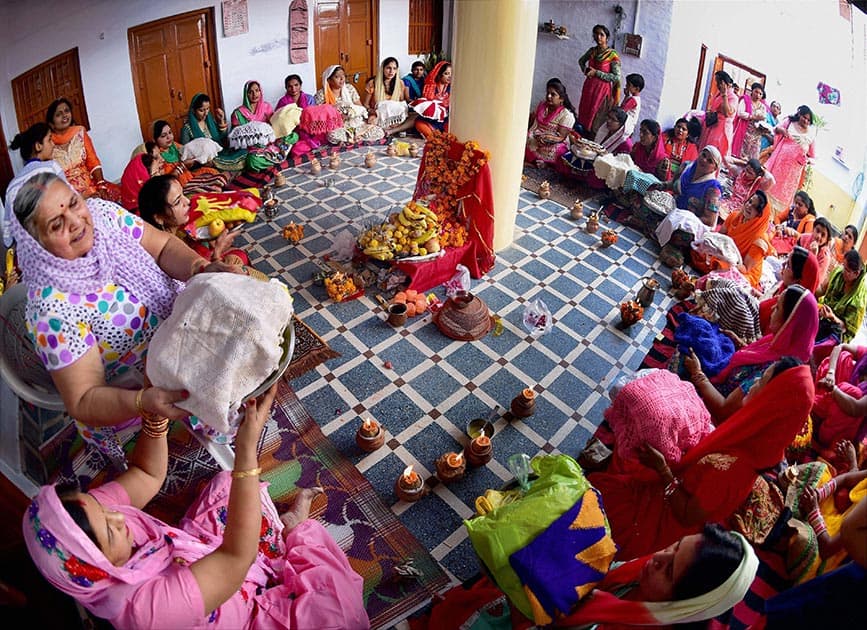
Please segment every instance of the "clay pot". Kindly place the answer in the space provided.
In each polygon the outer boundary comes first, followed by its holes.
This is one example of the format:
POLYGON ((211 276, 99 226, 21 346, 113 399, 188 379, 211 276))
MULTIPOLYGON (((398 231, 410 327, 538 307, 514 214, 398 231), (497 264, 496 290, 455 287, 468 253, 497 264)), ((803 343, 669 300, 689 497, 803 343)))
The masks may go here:
POLYGON ((411 485, 406 482, 402 474, 395 482, 395 493, 400 500, 407 502, 415 502, 422 498, 426 492, 426 487, 419 477, 416 483, 411 485))
POLYGON ((331 170, 337 169, 340 163, 340 159, 337 154, 333 154, 329 159, 328 166, 331 170))
POLYGON ((571 209, 570 214, 571 219, 578 221, 584 217, 583 208, 583 202, 580 200, 576 200, 571 209))
POLYGON ((535 392, 529 388, 525 388, 522 392, 511 401, 510 409, 513 416, 520 418, 524 418, 534 414, 535 412, 535 392))
POLYGON ((317 175, 321 172, 322 168, 320 162, 315 159, 310 162, 310 170, 313 175, 317 175))
POLYGON ((598 214, 594 212, 590 216, 587 221, 585 228, 586 232, 590 233, 594 233, 598 231, 599 227, 599 223, 598 214))
POLYGON ((386 155, 390 157, 392 157, 396 156, 397 152, 396 148, 393 144, 389 144, 386 149, 386 155))
POLYGON ((492 445, 489 437, 482 435, 472 440, 469 448, 466 452, 467 463, 471 466, 476 467, 482 466, 488 463, 492 458, 492 445))
POLYGON ((543 199, 547 199, 550 197, 551 193, 550 185, 548 181, 543 181, 539 187, 538 196, 543 199))
POLYGON ((376 450, 384 445, 385 432, 382 429, 380 425, 376 427, 376 432, 371 435, 365 432, 363 425, 358 430, 355 437, 356 444, 362 451, 371 452, 376 450))
POLYGON ((437 475, 441 482, 447 484, 460 479, 464 477, 466 470, 466 458, 459 456, 461 462, 456 466, 449 462, 455 458, 456 454, 452 453, 448 453, 439 457, 435 462, 437 475))
POLYGON ((414 158, 418 157, 419 151, 418 146, 414 143, 409 145, 408 152, 409 156, 414 158))
POLYGON ((283 173, 277 173, 274 180, 274 185, 278 187, 282 187, 286 185, 286 179, 283 173))
POLYGON ((373 168, 376 163, 376 156, 370 151, 365 155, 364 162, 365 167, 369 168, 373 168))

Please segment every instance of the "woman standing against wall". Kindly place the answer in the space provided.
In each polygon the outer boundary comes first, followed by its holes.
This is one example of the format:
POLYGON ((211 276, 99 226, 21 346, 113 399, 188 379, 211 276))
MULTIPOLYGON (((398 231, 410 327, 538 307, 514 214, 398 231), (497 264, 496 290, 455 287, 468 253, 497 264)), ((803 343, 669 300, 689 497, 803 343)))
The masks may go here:
POLYGON ((579 60, 579 65, 586 78, 582 90, 577 119, 588 135, 593 131, 591 127, 598 111, 602 108, 608 109, 620 102, 620 93, 621 61, 616 51, 608 46, 610 31, 605 25, 598 24, 593 27, 593 36, 596 46, 589 48, 579 60))

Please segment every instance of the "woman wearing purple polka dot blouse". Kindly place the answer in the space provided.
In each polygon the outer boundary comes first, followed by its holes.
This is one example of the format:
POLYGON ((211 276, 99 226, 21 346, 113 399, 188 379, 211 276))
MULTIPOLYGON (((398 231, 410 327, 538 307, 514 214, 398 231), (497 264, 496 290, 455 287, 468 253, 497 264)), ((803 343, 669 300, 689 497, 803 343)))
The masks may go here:
POLYGON ((173 404, 186 397, 185 392, 142 387, 142 364, 149 340, 159 323, 170 313, 177 293, 192 275, 201 271, 240 271, 236 266, 206 262, 176 237, 151 227, 116 204, 95 198, 85 200, 47 167, 30 171, 10 183, 6 200, 15 216, 10 229, 16 241, 23 282, 28 286, 27 323, 38 355, 48 369, 70 415, 75 419, 82 437, 108 457, 117 467, 126 467, 121 443, 137 429, 144 414, 179 420, 188 414, 173 404))

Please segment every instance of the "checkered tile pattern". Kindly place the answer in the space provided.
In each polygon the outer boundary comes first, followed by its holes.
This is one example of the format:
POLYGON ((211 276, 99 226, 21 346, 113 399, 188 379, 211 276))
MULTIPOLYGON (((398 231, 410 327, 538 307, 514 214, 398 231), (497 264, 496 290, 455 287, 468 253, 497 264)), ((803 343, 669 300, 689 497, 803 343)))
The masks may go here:
POLYGON ((659 291, 644 320, 626 331, 618 328, 620 302, 634 297, 643 276, 654 276, 667 287, 668 270, 657 261, 658 248, 633 229, 611 223, 620 236, 616 245, 602 249, 598 235, 584 233, 561 205, 521 192, 513 245, 498 254, 495 268, 484 278, 473 281, 472 289, 503 321, 503 333, 473 342, 455 342, 441 335, 427 315, 411 320, 405 328, 394 329, 385 322, 385 314, 371 294, 349 303, 333 303, 312 280, 316 260, 328 252, 336 235, 345 229, 356 235, 368 224, 381 221, 411 198, 419 159, 387 157, 383 149, 374 148, 379 160, 373 169, 363 168, 364 149, 343 153, 340 168, 313 176, 305 166, 286 170, 287 186, 279 190, 280 210, 274 220, 261 219, 244 231, 252 263, 263 272, 281 277, 294 291, 297 314, 342 355, 293 381, 298 396, 339 450, 355 463, 412 532, 453 575, 462 580, 479 571, 461 521, 472 516, 474 500, 488 488, 498 488, 512 477, 505 462, 512 453, 564 453, 576 456, 603 417, 609 384, 623 371, 637 368, 663 324, 671 299, 659 291), (469 442, 464 430, 471 419, 489 416, 495 408, 494 459, 485 467, 469 470, 464 479, 447 486, 435 480, 435 459, 446 451, 460 451, 469 442), (399 502, 392 489, 396 478, 409 463, 428 481, 430 493, 416 504, 399 502), (362 415, 373 415, 388 431, 386 447, 364 455, 355 445, 354 436, 362 415), (537 339, 530 337, 521 320, 526 304, 540 298, 553 313, 553 331, 537 339), (514 419, 508 411, 511 399, 527 386, 538 392, 536 414, 524 420, 514 419), (289 220, 305 225, 305 238, 296 246, 284 240, 279 232, 289 220))

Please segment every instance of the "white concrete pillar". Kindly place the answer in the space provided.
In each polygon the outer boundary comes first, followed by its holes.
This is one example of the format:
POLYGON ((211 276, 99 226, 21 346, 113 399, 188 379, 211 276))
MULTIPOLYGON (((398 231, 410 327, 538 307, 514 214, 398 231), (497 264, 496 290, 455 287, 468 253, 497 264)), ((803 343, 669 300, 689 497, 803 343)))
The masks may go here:
POLYGON ((538 26, 539 0, 456 0, 452 54, 454 75, 450 108, 450 131, 461 141, 475 140, 492 155, 489 163, 492 174, 495 215, 494 249, 498 252, 512 243, 521 181, 524 151, 532 87, 538 26))

